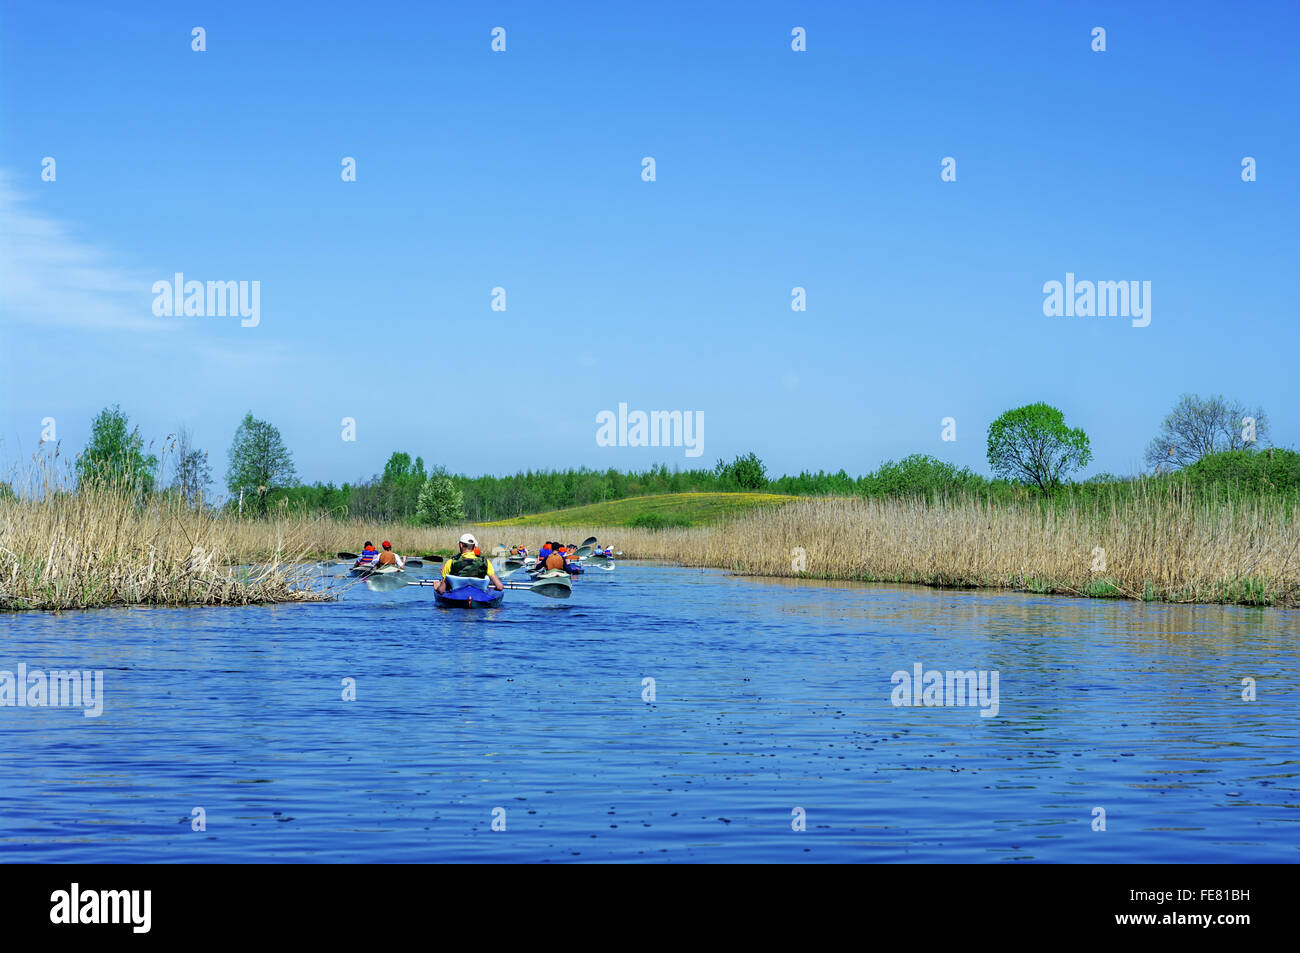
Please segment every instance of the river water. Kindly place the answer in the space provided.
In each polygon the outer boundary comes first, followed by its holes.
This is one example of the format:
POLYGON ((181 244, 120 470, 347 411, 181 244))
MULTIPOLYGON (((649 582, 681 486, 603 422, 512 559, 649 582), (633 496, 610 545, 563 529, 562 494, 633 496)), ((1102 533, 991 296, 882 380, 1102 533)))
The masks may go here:
POLYGON ((332 604, 222 609, 130 609, 3 616, 0 668, 103 670, 103 712, 93 719, 72 708, 0 707, 0 859, 11 861, 593 861, 1293 862, 1300 858, 1300 613, 1249 608, 1152 605, 1003 593, 739 578, 715 571, 625 563, 580 577, 568 602, 512 591, 498 610, 437 609, 428 588, 377 591, 355 584, 332 604), (987 693, 973 705, 896 705, 894 673, 924 670, 983 672, 987 693))

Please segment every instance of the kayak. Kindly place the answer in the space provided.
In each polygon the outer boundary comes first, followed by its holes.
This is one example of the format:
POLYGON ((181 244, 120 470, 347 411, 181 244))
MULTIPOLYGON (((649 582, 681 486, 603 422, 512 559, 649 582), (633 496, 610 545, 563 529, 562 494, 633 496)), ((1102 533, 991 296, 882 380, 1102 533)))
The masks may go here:
POLYGON ((394 564, 385 564, 387 565, 361 566, 355 567, 348 572, 350 576, 363 578, 378 575, 388 575, 398 573, 399 567, 394 564))
POLYGON ((399 571, 399 567, 390 564, 374 568, 368 575, 362 577, 369 589, 376 591, 382 591, 400 588, 405 584, 403 578, 404 574, 399 571))
POLYGON ((504 596, 504 590, 498 590, 489 587, 488 580, 468 577, 448 576, 447 580, 451 588, 447 591, 442 593, 435 592, 435 601, 439 606, 451 608, 488 608, 501 604, 504 596))
POLYGON ((499 591, 494 589, 487 591, 482 591, 471 588, 467 588, 443 593, 435 593, 435 602, 440 606, 450 608, 488 608, 501 605, 504 595, 504 590, 499 591))
POLYGON ((529 576, 533 579, 532 587, 536 592, 539 587, 552 588, 560 585, 567 591, 571 591, 572 585, 572 579, 571 574, 563 570, 553 569, 539 572, 530 572, 529 576))

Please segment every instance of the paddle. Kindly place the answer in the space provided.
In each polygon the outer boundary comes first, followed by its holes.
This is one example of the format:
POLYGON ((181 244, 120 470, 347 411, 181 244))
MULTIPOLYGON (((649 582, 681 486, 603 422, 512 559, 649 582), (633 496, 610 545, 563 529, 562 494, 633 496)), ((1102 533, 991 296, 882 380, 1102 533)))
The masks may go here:
POLYGON ((425 554, 418 558, 423 560, 440 563, 444 561, 445 557, 437 554, 425 554))
POLYGON ((593 536, 583 541, 582 546, 589 546, 597 542, 597 537, 593 536))
MULTIPOLYGON (((405 565, 418 567, 423 565, 420 558, 412 557, 407 557, 405 561, 405 565)), ((337 558, 345 560, 349 559, 356 560, 357 554, 352 553, 340 552, 336 554, 337 558)), ((431 559, 435 561, 442 561, 442 557, 438 556, 426 556, 422 559, 431 559)))
POLYGON ((571 585, 567 579, 561 579, 556 577, 542 579, 532 584, 514 583, 505 583, 505 588, 510 589, 530 591, 549 598, 569 598, 571 594, 571 585))

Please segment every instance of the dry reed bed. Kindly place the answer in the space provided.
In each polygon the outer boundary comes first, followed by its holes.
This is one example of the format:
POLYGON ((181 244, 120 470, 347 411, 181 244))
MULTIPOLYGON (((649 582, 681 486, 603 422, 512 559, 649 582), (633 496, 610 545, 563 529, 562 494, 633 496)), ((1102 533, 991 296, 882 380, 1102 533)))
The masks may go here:
MULTIPOLYGON (((628 556, 673 560, 687 565, 723 568, 746 574, 919 583, 938 586, 983 587, 1179 602, 1223 602, 1285 606, 1300 606, 1300 514, 1269 498, 1216 504, 1169 496, 1058 510, 1033 504, 994 504, 968 499, 934 501, 843 498, 820 498, 752 512, 727 525, 695 530, 604 530, 628 556), (803 550, 805 568, 799 572, 798 548, 803 550)), ((537 532, 573 535, 572 529, 537 532)))
POLYGON ((123 605, 230 605, 314 601, 330 598, 329 594, 308 588, 300 562, 307 554, 295 527, 264 523, 253 526, 156 496, 141 504, 129 490, 100 488, 76 494, 48 491, 35 498, 0 498, 0 609, 65 609, 123 605))
MULTIPOLYGON (((1170 601, 1300 606, 1300 515, 1267 498, 1216 504, 1184 498, 1142 498, 1106 506, 1061 509, 963 499, 937 501, 822 498, 752 511, 727 524, 689 529, 494 527, 475 530, 484 548, 521 543, 533 550, 545 538, 572 542, 593 534, 633 558, 659 559, 750 574, 982 587, 1170 601), (806 554, 802 572, 796 548, 806 554)), ((127 492, 103 491, 0 500, 0 608, 74 608, 123 604, 220 605, 318 600, 331 597, 306 579, 301 562, 358 550, 365 540, 391 539, 399 553, 416 554, 452 547, 465 527, 423 528, 302 517, 244 520, 155 499, 141 507, 127 492)))

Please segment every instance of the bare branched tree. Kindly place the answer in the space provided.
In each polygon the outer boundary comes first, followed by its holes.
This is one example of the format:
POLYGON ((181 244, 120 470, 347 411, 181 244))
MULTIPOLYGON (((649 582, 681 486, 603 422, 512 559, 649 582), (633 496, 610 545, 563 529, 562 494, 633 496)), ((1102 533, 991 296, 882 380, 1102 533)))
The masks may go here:
POLYGON ((212 482, 211 470, 207 458, 207 452, 199 450, 193 446, 191 434, 187 428, 182 427, 178 430, 175 440, 176 469, 172 484, 172 488, 179 493, 192 506, 199 506, 208 494, 208 488, 212 482))
POLYGON ((1267 416, 1262 408, 1249 409, 1239 402, 1226 400, 1222 395, 1214 395, 1206 399, 1190 394, 1184 394, 1173 410, 1164 420, 1159 434, 1145 451, 1145 463, 1157 471, 1166 473, 1190 465, 1210 453, 1264 447, 1268 445, 1269 427, 1267 416))

